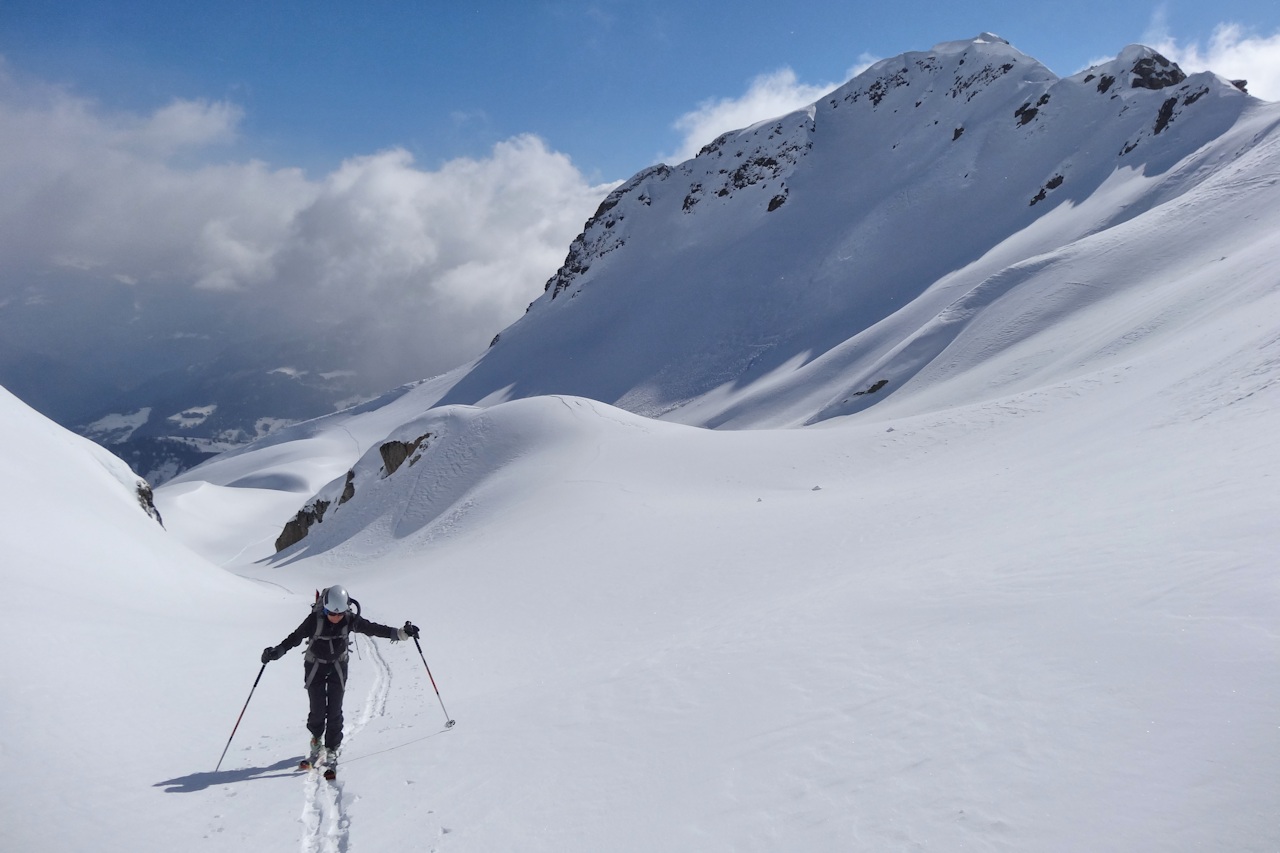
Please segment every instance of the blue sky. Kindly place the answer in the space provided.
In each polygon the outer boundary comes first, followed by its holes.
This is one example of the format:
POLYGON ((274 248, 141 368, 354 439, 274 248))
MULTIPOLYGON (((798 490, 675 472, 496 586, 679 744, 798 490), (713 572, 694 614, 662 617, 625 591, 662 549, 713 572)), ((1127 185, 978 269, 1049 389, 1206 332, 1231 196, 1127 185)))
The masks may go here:
POLYGON ((525 133, 535 134, 596 181, 620 179, 681 148, 677 121, 709 100, 740 98, 757 76, 791 68, 799 85, 839 84, 867 57, 882 58, 990 30, 1065 76, 1136 41, 1175 40, 1178 44, 1208 46, 1216 27, 1233 22, 1259 38, 1280 34, 1280 5, 1272 0, 1140 3, 844 2, 789 3, 755 0, 711 4, 674 0, 511 2, 242 2, 194 3, 81 0, 1 0, 0 47, 11 73, 59 83, 108 107, 146 112, 177 98, 232 102, 244 111, 238 127, 239 152, 321 173, 346 158, 400 145, 429 169, 455 157, 483 155, 495 142, 525 133))
MULTIPOLYGON (((718 134, 806 106, 874 60, 992 31, 1065 77, 1138 41, 1160 49, 1190 72, 1210 68, 1230 78, 1248 77, 1254 95, 1280 101, 1280 3, 1270 0, 1137 4, 1081 0, 1069 4, 917 2, 894 3, 635 0, 496 2, 233 0, 203 3, 149 0, 0 0, 0 348, 22 364, 36 363, 14 342, 17 333, 47 350, 73 340, 77 353, 106 349, 84 330, 104 325, 90 298, 109 297, 126 312, 113 321, 163 337, 223 341, 228 348, 254 349, 248 316, 260 335, 331 336, 342 323, 382 346, 369 349, 371 360, 402 359, 421 377, 445 371, 476 355, 542 291, 585 222, 614 184, 659 161, 678 164, 718 134)), ((137 334, 131 364, 157 360, 137 334)))

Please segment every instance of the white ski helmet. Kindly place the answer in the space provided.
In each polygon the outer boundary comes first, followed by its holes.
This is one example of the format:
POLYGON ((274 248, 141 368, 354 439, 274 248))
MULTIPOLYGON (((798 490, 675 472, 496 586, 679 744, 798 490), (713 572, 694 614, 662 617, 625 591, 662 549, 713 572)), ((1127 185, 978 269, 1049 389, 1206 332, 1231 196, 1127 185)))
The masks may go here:
POLYGON ((346 590, 342 586, 337 585, 327 588, 322 595, 322 606, 326 613, 334 614, 347 612, 350 602, 350 598, 346 590))

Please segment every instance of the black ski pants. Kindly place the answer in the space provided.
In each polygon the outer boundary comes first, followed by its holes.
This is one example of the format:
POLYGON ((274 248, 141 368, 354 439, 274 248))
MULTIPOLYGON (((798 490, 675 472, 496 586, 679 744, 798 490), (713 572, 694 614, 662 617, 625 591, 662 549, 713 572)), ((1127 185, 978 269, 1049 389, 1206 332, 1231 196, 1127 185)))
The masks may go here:
POLYGON ((347 663, 343 661, 334 663, 315 662, 306 664, 305 674, 309 703, 307 728, 314 737, 323 737, 324 745, 329 750, 337 750, 343 739, 343 703, 347 673, 347 663))

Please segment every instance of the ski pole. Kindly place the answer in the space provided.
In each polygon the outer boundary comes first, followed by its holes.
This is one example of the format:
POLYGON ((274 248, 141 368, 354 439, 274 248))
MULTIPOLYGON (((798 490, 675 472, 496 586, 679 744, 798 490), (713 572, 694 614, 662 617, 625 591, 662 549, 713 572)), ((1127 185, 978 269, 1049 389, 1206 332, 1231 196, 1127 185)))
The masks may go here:
POLYGON ((215 769, 215 773, 218 771, 236 731, 241 721, 254 692, 267 664, 263 663, 258 675, 255 679, 247 700, 238 718, 217 765, 215 769))
POLYGON ((417 635, 413 639, 425 667, 443 711, 446 718, 446 728, 450 728, 455 725, 456 721, 450 718, 445 707, 441 697, 423 653, 417 635))

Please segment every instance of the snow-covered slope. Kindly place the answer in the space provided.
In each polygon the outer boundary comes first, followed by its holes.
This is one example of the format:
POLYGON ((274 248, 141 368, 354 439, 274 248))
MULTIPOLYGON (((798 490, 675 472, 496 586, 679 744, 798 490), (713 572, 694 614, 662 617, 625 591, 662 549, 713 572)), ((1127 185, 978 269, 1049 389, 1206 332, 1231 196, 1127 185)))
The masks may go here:
POLYGON ((6 849, 583 851, 1276 849, 1280 593, 1273 566, 1280 549, 1280 331, 1276 112, 1211 77, 1148 89, 1175 76, 1143 49, 1065 82, 990 37, 880 64, 806 113, 730 135, 691 163, 637 177, 591 225, 545 296, 478 362, 341 414, 291 427, 186 474, 156 492, 169 535, 140 511, 82 460, 63 482, 41 479, 42 422, 4 413, 4 462, 32 496, 6 498, 6 574, 25 599, 3 707, 1 817, 6 849), (420 623, 439 697, 412 645, 363 642, 348 687, 346 753, 336 786, 288 772, 305 739, 297 655, 267 667, 221 773, 211 771, 258 668, 257 653, 300 621, 313 588, 343 581, 375 621, 420 623), (40 505, 74 509, 86 539, 42 535, 40 505), (324 505, 323 519, 277 555, 274 545, 285 521, 324 505), (100 491, 133 514, 96 517, 100 491), (83 772, 84 741, 108 775, 83 772), (174 538, 232 572, 195 561, 174 538), (983 179, 963 184, 965 156, 983 179))
POLYGON ((0 558, 9 642, 0 667, 4 698, 0 705, 0 846, 6 850, 177 849, 174 840, 192 814, 179 803, 149 797, 147 778, 160 782, 174 762, 206 761, 212 744, 192 734, 203 727, 202 710, 222 703, 229 715, 235 700, 221 693, 224 680, 253 675, 245 659, 260 642, 243 629, 285 600, 279 591, 265 591, 206 563, 164 530, 139 499, 139 480, 125 464, 98 446, 57 426, 0 388, 0 558))
MULTIPOLYGON (((256 806, 238 805, 231 817, 265 850, 313 843, 322 849, 426 843, 438 850, 827 850, 896 848, 1081 850, 1269 850, 1276 842, 1275 678, 1277 491, 1278 293, 1252 305, 1219 313, 1172 345, 1087 376, 1011 396, 912 416, 840 419, 806 430, 713 431, 654 421, 584 398, 546 397, 424 413, 387 437, 419 444, 389 476, 377 450, 355 464, 354 496, 277 561, 239 571, 303 590, 317 577, 339 577, 386 612, 405 606, 427 627, 427 653, 456 728, 437 736, 445 716, 409 654, 390 663, 391 688, 369 683, 351 697, 384 707, 355 733, 327 832, 279 822, 313 803, 306 781, 271 781, 256 806)), ((251 786, 234 778, 201 794, 209 807, 251 786)), ((254 752, 232 752, 254 768, 267 763, 254 752)), ((384 658, 366 658, 360 670, 380 672, 384 658)))
POLYGON ((1247 306, 1273 289, 1280 240, 1276 177, 1280 172, 1280 105, 1262 103, 1210 73, 1188 77, 1151 49, 1130 46, 1112 61, 1063 80, 992 35, 882 61, 806 110, 721 137, 684 165, 649 169, 612 193, 586 227, 542 298, 477 362, 354 411, 289 429, 249 449, 266 469, 281 455, 314 460, 282 490, 261 477, 248 501, 239 453, 180 478, 167 493, 182 499, 173 516, 186 535, 212 540, 215 558, 268 554, 285 522, 300 510, 315 514, 314 495, 334 506, 356 461, 432 405, 479 404, 553 392, 601 400, 640 414, 695 425, 739 428, 808 425, 876 406, 894 413, 918 413, 1042 387, 1103 370, 1170 343, 1226 307, 1247 306), (201 519, 225 517, 223 501, 254 516, 253 535, 228 538, 201 519))
MULTIPOLYGON (((897 393, 960 328, 954 316, 982 314, 1012 290, 1037 292, 1061 314, 1073 314, 1081 301, 1043 270, 1063 267, 1104 240, 1134 258, 1173 253, 1186 240, 1213 246, 1221 235, 1199 233, 1208 220, 1229 223, 1235 245, 1274 240, 1274 222, 1247 218, 1277 165, 1275 126, 1280 113, 1207 72, 1188 78, 1148 48, 1128 48, 1113 62, 1064 80, 994 36, 986 35, 883 61, 809 108, 717 138, 690 162, 643 172, 611 194, 583 232, 545 294, 444 397, 444 402, 468 403, 544 393, 569 393, 609 402, 639 413, 695 424, 745 426, 796 424, 845 412, 897 393), (1149 246, 1127 247, 1134 230, 1150 232, 1149 246), (884 380, 875 395, 852 397, 884 380)), ((1072 275, 1072 285, 1105 295, 1134 282, 1092 270, 1072 275)))

